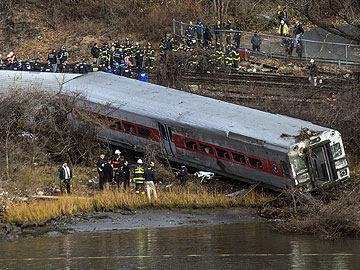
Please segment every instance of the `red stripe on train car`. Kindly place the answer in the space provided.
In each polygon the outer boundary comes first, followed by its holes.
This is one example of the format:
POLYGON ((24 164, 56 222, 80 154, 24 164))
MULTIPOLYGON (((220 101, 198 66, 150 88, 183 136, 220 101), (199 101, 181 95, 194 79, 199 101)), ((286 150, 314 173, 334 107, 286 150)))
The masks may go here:
POLYGON ((174 142, 176 147, 189 151, 221 160, 237 164, 254 169, 275 175, 287 178, 291 176, 284 173, 280 164, 274 161, 261 158, 256 156, 250 155, 243 153, 230 149, 200 141, 191 138, 180 136, 182 135, 174 134, 173 135, 174 142), (196 148, 190 148, 185 145, 185 140, 196 143, 196 148), (244 162, 236 161, 234 158, 235 154, 244 157, 244 162), (200 144, 204 146, 210 147, 211 151, 207 152, 202 151, 200 144), (221 150, 227 153, 228 158, 219 156, 218 154, 221 150), (259 164, 259 166, 251 165, 252 161, 256 162, 257 161, 261 161, 261 168, 259 164), (219 151, 215 150, 219 148, 219 151))

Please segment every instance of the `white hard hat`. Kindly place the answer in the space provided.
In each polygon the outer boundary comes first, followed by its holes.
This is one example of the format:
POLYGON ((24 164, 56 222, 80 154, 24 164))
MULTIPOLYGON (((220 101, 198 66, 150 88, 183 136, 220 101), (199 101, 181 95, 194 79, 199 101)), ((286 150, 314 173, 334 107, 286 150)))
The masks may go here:
POLYGON ((314 63, 314 59, 312 59, 311 58, 310 63, 314 63))
POLYGON ((143 164, 143 163, 142 159, 138 159, 137 162, 139 164, 143 164))
POLYGON ((281 20, 280 23, 283 24, 285 23, 284 20, 281 20))
POLYGON ((121 154, 120 150, 115 150, 115 154, 121 154))

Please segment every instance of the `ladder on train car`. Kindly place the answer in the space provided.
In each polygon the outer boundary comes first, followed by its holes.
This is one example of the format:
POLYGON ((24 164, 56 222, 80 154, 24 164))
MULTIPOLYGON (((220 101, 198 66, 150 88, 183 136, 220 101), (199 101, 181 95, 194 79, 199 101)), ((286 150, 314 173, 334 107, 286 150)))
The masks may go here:
POLYGON ((224 195, 227 197, 240 196, 243 198, 259 185, 263 182, 260 181, 258 182, 257 182, 251 185, 246 189, 241 189, 243 190, 238 191, 228 194, 224 195))

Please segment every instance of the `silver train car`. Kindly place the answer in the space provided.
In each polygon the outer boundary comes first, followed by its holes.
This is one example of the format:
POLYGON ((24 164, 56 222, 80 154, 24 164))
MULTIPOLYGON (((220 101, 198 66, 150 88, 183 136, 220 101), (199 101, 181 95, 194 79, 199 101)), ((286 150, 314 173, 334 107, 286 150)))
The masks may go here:
MULTIPOLYGON (((269 113, 165 87, 100 72, 90 73, 85 75, 61 77, 50 73, 39 73, 2 71, 0 87, 9 87, 13 76, 21 77, 21 86, 26 88, 26 83, 41 82, 56 92, 62 79, 62 93, 71 95, 80 93, 84 98, 79 104, 87 113, 94 114, 108 124, 106 128, 97 133, 98 138, 129 149, 141 150, 150 145, 162 147, 169 160, 250 183, 260 183, 265 187, 276 190, 281 190, 291 186, 297 186, 306 190, 332 184, 349 178, 349 167, 340 133, 335 130, 313 124, 309 122, 281 115, 269 113)), ((74 116, 74 123, 78 125, 81 119, 74 116)))
POLYGON ((300 186, 307 190, 326 185, 349 178, 349 167, 340 133, 335 130, 313 124, 309 122, 281 115, 269 113, 197 95, 123 77, 97 72, 72 79, 64 84, 63 88, 66 93, 80 93, 86 98, 87 110, 101 118, 112 120, 107 129, 98 133, 98 137, 124 147, 140 150, 150 144, 157 145, 164 148, 169 160, 251 183, 261 182, 263 186, 276 190, 280 190, 292 186, 300 186), (112 109, 99 110, 98 104, 107 105, 112 109))

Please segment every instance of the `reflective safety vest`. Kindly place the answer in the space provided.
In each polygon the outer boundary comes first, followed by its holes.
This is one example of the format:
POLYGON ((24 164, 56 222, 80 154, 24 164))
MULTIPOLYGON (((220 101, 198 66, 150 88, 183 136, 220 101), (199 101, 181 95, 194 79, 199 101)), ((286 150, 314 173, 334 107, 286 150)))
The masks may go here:
POLYGON ((336 109, 336 105, 334 104, 336 100, 336 94, 333 92, 331 92, 327 98, 328 103, 329 101, 329 107, 330 105, 331 109, 335 110, 336 109))
POLYGON ((113 163, 113 169, 114 171, 118 171, 120 168, 120 157, 116 155, 113 157, 112 165, 113 163))
POLYGON ((281 35, 282 35, 286 36, 288 32, 288 27, 286 23, 283 24, 285 25, 280 25, 280 26, 278 30, 278 34, 281 35))
POLYGON ((142 166, 139 166, 134 169, 134 175, 133 179, 134 179, 136 183, 143 183, 144 179, 145 181, 144 174, 145 170, 144 169, 142 166))

